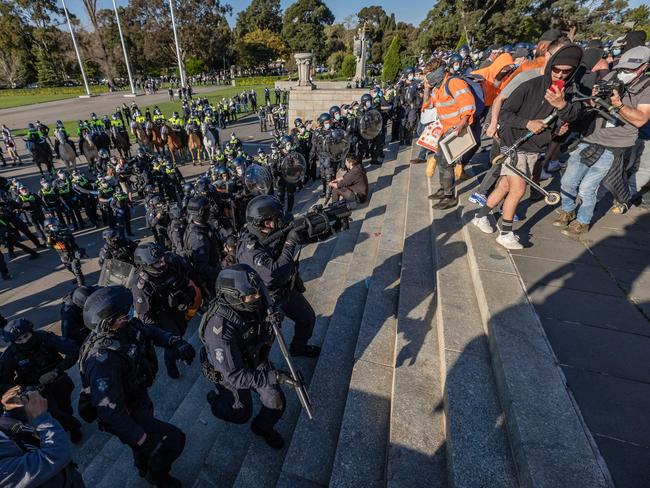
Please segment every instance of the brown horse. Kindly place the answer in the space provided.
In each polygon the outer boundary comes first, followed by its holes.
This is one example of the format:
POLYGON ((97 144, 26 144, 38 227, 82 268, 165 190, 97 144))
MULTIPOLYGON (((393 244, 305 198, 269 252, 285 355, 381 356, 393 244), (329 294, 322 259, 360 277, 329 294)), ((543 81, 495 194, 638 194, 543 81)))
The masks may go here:
POLYGON ((202 140, 202 135, 198 126, 194 125, 190 125, 188 132, 188 147, 192 160, 193 165, 196 165, 198 159, 199 164, 202 165, 204 153, 204 148, 202 140))
POLYGON ((179 131, 171 129, 168 125, 164 124, 161 128, 161 136, 167 143, 167 147, 172 157, 172 161, 176 164, 176 152, 180 160, 184 159, 185 147, 183 144, 182 137, 179 131))
POLYGON ((150 135, 152 143, 156 151, 160 154, 165 155, 165 149, 166 141, 161 135, 161 129, 157 124, 147 122, 147 129, 150 135))
POLYGON ((136 124, 131 126, 136 136, 139 145, 145 148, 148 152, 152 152, 152 144, 151 139, 146 130, 142 126, 141 124, 136 124))

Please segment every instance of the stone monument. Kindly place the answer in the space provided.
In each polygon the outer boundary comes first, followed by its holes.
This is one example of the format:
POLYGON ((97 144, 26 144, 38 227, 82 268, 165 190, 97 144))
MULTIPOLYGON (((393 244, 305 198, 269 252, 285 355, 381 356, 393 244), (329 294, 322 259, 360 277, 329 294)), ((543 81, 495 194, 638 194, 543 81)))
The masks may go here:
POLYGON ((370 54, 370 45, 371 45, 367 29, 365 22, 359 30, 354 39, 354 54, 356 58, 356 69, 354 81, 359 86, 364 86, 366 79, 366 64, 370 54))
POLYGON ((310 79, 311 66, 313 59, 313 53, 295 53, 294 56, 297 65, 298 71, 298 86, 302 89, 314 89, 314 86, 310 79))

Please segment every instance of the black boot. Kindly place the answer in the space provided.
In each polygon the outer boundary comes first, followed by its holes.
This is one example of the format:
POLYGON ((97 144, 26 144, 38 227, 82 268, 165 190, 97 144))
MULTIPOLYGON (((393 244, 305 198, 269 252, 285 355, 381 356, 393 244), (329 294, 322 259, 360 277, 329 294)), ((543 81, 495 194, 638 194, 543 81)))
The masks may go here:
POLYGON ((431 207, 438 210, 444 210, 452 208, 456 206, 458 202, 457 198, 453 195, 448 195, 450 196, 445 196, 436 203, 431 207))
POLYGON ((284 440, 280 434, 276 430, 272 429, 268 431, 262 430, 253 421, 251 424, 251 430, 254 434, 263 438, 270 447, 277 450, 281 449, 284 445, 284 440))

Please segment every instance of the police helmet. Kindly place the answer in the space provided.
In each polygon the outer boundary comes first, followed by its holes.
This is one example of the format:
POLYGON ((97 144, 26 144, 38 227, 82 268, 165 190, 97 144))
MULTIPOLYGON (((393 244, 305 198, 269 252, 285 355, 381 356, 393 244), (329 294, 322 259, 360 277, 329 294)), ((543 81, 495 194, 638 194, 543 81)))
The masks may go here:
POLYGON ((221 297, 231 306, 236 310, 243 311, 255 311, 264 303, 263 298, 268 294, 260 277, 254 269, 245 264, 237 264, 222 270, 218 276, 215 285, 216 294, 221 297), (260 299, 252 302, 244 302, 243 297, 256 294, 260 295, 260 299))
POLYGON ((105 230, 102 233, 102 239, 106 242, 110 241, 118 237, 118 232, 114 229, 110 228, 105 230))
POLYGON ((187 182, 182 185, 182 190, 184 195, 189 195, 191 194, 193 190, 193 186, 191 183, 187 182))
POLYGON ((337 113, 340 117, 341 112, 341 108, 339 106, 335 105, 331 107, 330 108, 328 112, 333 118, 337 118, 337 113))
POLYGON ((63 124, 61 120, 57 120, 56 123, 56 127, 63 127, 63 124))
POLYGON ((91 118, 95 118, 97 117, 96 114, 97 113, 91 112, 90 114, 91 118))
POLYGON ((156 187, 152 183, 145 185, 143 191, 147 194, 155 194, 157 191, 156 187))
POLYGON ((184 211, 182 207, 177 204, 173 204, 169 209, 168 213, 171 219, 182 219, 184 216, 184 211))
POLYGON ((154 195, 149 201, 150 204, 155 207, 160 205, 163 203, 161 197, 157 195, 154 195))
POLYGON ((157 243, 147 242, 138 245, 134 253, 134 262, 137 266, 141 266, 147 273, 153 276, 158 276, 164 273, 166 266, 164 258, 165 252, 163 248, 157 243))
POLYGON ((209 217, 210 209, 210 205, 208 199, 202 196, 197 196, 190 199, 187 205, 187 211, 188 215, 191 220, 196 221, 203 224, 207 222, 209 217))
POLYGON ((7 342, 14 342, 18 338, 24 334, 28 332, 32 332, 34 328, 34 324, 30 321, 24 318, 17 318, 19 319, 10 320, 5 326, 2 331, 3 339, 7 342))
POLYGON ((318 123, 322 128, 326 122, 330 122, 332 117, 331 116, 329 113, 322 113, 318 118, 318 123))
POLYGON ((44 220, 43 224, 44 228, 50 231, 57 232, 60 228, 60 224, 59 220, 55 217, 49 217, 44 220))
POLYGON ((48 190, 51 188, 51 182, 45 178, 41 178, 40 182, 40 186, 45 189, 48 190))
POLYGON ((248 166, 248 162, 246 158, 242 156, 237 156, 232 162, 236 172, 237 172, 238 176, 243 176, 246 168, 248 166))
POLYGON ((200 195, 206 196, 210 194, 210 189, 209 182, 204 178, 200 178, 195 184, 195 194, 200 195))
POLYGON ((79 286, 73 291, 72 296, 72 300, 73 304, 81 309, 83 309, 86 301, 90 295, 94 292, 100 288, 93 286, 79 286))
POLYGON ((303 126, 303 122, 301 118, 296 118, 294 121, 294 127, 299 128, 303 126))
POLYGON ((27 129, 30 130, 34 130, 35 128, 34 124, 30 122, 30 123, 27 124, 27 129))
POLYGON ((362 106, 366 106, 366 105, 369 101, 371 104, 372 100, 372 96, 370 94, 366 93, 361 96, 360 102, 362 106))
POLYGON ((128 314, 133 306, 133 297, 131 291, 127 288, 123 286, 110 286, 101 288, 93 292, 86 300, 83 309, 83 320, 86 327, 95 332, 107 332, 116 320, 128 314))
POLYGON ((100 157, 105 158, 111 157, 109 151, 105 148, 101 148, 98 153, 100 157))
POLYGON ((246 208, 246 221, 254 228, 260 229, 265 221, 274 219, 281 220, 284 215, 283 205, 275 196, 265 195, 261 195, 253 198, 248 204, 246 208))
POLYGON ((511 55, 514 51, 513 46, 509 44, 507 44, 502 47, 502 51, 505 53, 510 53, 511 55))

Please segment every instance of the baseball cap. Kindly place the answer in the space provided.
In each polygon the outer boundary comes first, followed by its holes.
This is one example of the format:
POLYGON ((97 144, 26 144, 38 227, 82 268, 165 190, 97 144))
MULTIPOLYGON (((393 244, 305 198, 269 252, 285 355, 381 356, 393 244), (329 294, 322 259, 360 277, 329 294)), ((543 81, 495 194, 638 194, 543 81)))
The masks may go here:
POLYGON ((643 46, 637 46, 622 54, 618 63, 613 69, 635 69, 642 65, 650 62, 650 48, 643 46))

